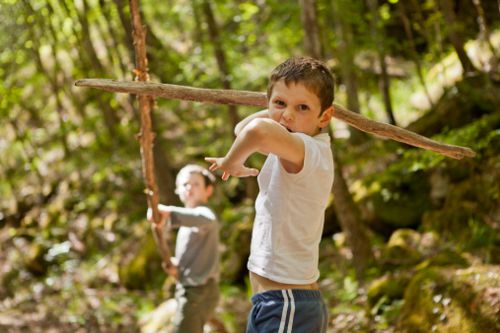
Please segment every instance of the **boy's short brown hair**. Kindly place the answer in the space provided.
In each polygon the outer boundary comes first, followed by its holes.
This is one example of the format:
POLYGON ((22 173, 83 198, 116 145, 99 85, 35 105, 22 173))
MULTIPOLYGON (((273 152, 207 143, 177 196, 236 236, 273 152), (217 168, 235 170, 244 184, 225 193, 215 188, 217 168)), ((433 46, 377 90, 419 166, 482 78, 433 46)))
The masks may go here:
POLYGON ((322 112, 332 105, 334 98, 334 79, 332 74, 326 65, 322 62, 316 59, 308 57, 301 57, 297 56, 288 59, 276 67, 271 73, 267 89, 267 98, 269 99, 273 90, 274 84, 280 80, 283 80, 286 85, 299 82, 305 85, 305 87, 318 96, 321 104, 321 112, 322 112))
POLYGON ((179 187, 179 183, 181 175, 188 174, 196 173, 202 175, 204 179, 205 185, 205 187, 212 186, 215 184, 215 177, 210 171, 203 167, 199 165, 193 164, 189 164, 181 168, 176 177, 176 187, 179 187))

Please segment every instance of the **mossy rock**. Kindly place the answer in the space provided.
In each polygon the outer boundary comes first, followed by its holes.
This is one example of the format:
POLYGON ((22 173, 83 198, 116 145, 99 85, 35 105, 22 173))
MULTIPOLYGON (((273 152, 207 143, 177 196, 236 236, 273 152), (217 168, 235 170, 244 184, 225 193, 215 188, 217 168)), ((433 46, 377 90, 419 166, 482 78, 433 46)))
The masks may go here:
POLYGON ((372 207, 371 212, 373 224, 382 225, 386 225, 399 228, 414 226, 419 224, 423 215, 431 206, 431 202, 429 194, 430 190, 430 186, 424 173, 416 172, 411 174, 398 175, 397 177, 403 176, 404 178, 389 178, 377 186, 380 186, 380 190, 371 195, 364 200, 364 204, 372 207))
POLYGON ((422 254, 418 251, 421 235, 416 231, 409 229, 397 229, 391 236, 384 251, 383 249, 381 260, 383 264, 396 265, 412 265, 417 263, 423 259, 422 254))
POLYGON ((491 333, 500 331, 500 303, 498 303, 498 291, 500 287, 500 268, 496 266, 476 266, 465 269, 431 268, 422 270, 412 278, 404 294, 404 304, 397 325, 397 331, 403 333, 435 332, 440 333, 453 333, 457 332, 466 333, 491 333))
POLYGON ((379 300, 379 299, 385 296, 390 300, 394 300, 403 298, 404 293, 407 286, 410 280, 411 276, 411 272, 399 272, 395 273, 387 273, 381 277, 371 282, 367 289, 368 304, 372 308, 379 300))
POLYGON ((490 165, 488 162, 488 172, 484 172, 480 173, 452 186, 449 190, 443 206, 438 210, 428 212, 423 216, 422 227, 427 230, 434 230, 448 239, 462 245, 465 250, 469 251, 482 248, 493 250, 495 239, 495 232, 494 227, 490 221, 494 221, 497 217, 493 216, 498 209, 498 201, 500 197, 500 173, 497 160, 496 164, 490 165))
POLYGON ((468 260, 462 255, 452 250, 448 249, 445 249, 429 257, 424 261, 418 265, 417 269, 421 269, 433 266, 452 266, 465 267, 469 265, 468 260))
POLYGON ((134 246, 132 246, 126 258, 121 262, 119 270, 119 278, 122 285, 129 289, 142 289, 140 290, 156 288, 160 289, 162 284, 166 277, 166 276, 161 267, 161 259, 154 239, 151 233, 147 233, 143 239, 138 242, 134 242, 134 246))

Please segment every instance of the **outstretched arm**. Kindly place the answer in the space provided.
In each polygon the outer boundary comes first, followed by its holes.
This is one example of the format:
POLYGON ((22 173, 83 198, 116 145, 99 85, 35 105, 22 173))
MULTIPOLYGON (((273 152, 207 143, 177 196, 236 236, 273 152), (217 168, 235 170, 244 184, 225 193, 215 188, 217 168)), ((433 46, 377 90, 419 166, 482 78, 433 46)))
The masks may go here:
POLYGON ((282 126, 274 120, 262 118, 254 118, 244 127, 236 138, 228 153, 223 157, 208 157, 204 159, 211 163, 209 170, 214 171, 219 169, 223 171, 222 179, 226 180, 231 176, 241 177, 254 176, 258 174, 258 169, 247 168, 244 164, 248 157, 255 152, 268 153, 273 153, 279 157, 284 167, 290 172, 297 172, 301 170, 303 163, 305 150, 303 140, 289 132, 282 126))
POLYGON ((241 132, 243 128, 247 125, 253 120, 257 118, 269 118, 267 109, 253 113, 242 120, 235 126, 234 131, 235 136, 238 136, 241 132))

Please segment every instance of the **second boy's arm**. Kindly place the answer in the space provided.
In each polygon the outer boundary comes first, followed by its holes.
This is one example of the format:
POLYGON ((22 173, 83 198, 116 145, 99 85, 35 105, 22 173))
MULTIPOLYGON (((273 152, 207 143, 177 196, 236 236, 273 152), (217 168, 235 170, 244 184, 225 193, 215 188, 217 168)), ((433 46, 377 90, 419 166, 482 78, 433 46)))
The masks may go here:
MULTIPOLYGON (((167 226, 176 228, 182 226, 193 227, 202 226, 213 223, 216 219, 214 213, 208 208, 203 206, 199 206, 194 208, 187 208, 183 207, 171 206, 159 204, 158 209, 161 215, 162 221, 162 228, 165 223, 168 219, 170 221, 167 226)), ((151 220, 152 211, 149 208, 147 215, 149 220, 151 220)))
POLYGON ((242 177, 251 176, 255 176, 259 173, 257 169, 247 168, 244 164, 248 157, 255 152, 270 153, 277 155, 279 157, 282 164, 288 172, 295 173, 299 172, 302 168, 305 148, 304 143, 301 138, 291 133, 284 127, 274 120, 262 118, 254 118, 240 131, 229 151, 225 157, 215 158, 205 158, 208 162, 212 163, 209 169, 212 171, 219 169, 223 171, 222 179, 226 180, 231 176, 242 177))

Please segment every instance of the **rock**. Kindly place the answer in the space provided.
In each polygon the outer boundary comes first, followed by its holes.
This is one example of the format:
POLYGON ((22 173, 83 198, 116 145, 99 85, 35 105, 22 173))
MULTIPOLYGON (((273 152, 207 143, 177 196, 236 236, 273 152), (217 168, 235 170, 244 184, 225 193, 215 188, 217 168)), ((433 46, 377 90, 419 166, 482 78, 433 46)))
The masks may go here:
POLYGON ((139 325, 141 329, 140 332, 143 333, 171 332, 173 328, 173 320, 176 310, 177 304, 175 299, 169 299, 158 306, 157 308, 141 317, 139 321, 139 325))
POLYGON ((367 291, 368 303, 370 307, 373 307, 379 300, 383 296, 387 297, 389 301, 403 298, 404 293, 405 289, 409 282, 411 277, 411 272, 406 272, 404 273, 398 272, 394 273, 387 273, 381 277, 373 281, 368 287, 367 291))
POLYGON ((397 331, 403 333, 431 332, 444 333, 458 332, 465 333, 491 333, 500 331, 500 300, 500 267, 492 265, 484 265, 482 266, 475 266, 465 269, 435 268, 424 269, 416 274, 411 280, 405 292, 404 303, 397 325, 397 331))
POLYGON ((418 247, 420 242, 421 236, 418 232, 411 229, 397 229, 391 236, 386 247, 383 251, 381 260, 383 264, 396 265, 412 265, 417 263, 422 260, 423 256, 418 250, 418 247))

